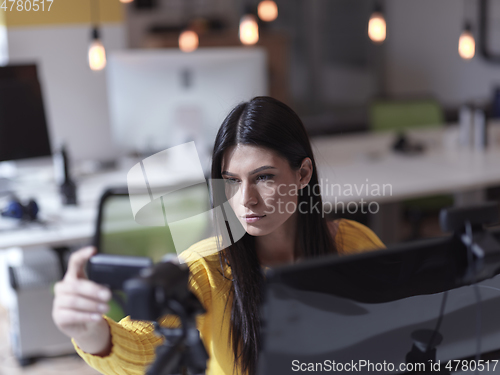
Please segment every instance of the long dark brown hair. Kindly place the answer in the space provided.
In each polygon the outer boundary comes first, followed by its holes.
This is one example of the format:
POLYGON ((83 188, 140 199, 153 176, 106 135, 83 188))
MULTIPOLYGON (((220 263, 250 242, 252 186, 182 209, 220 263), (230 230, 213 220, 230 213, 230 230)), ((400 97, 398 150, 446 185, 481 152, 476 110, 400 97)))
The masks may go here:
MULTIPOLYGON (((313 187, 318 185, 318 177, 315 161, 307 133, 298 115, 289 107, 283 103, 270 97, 256 97, 251 100, 237 105, 224 120, 217 134, 213 150, 211 176, 213 180, 221 181, 222 163, 225 152, 231 147, 240 144, 265 147, 276 152, 287 160, 292 170, 298 170, 305 158, 311 158, 313 171, 309 186, 304 187, 298 197, 298 207, 307 206, 306 214, 299 214, 295 240, 294 257, 310 258, 337 252, 334 241, 330 234, 326 220, 322 214, 322 199, 320 194, 313 194, 313 187)), ((264 279, 255 248, 255 237, 245 232, 242 238, 219 252, 221 267, 230 267, 232 278, 231 296, 232 302, 229 343, 234 350, 234 370, 238 364, 242 372, 251 375, 256 374, 258 355, 261 346, 260 337, 260 309, 264 279)), ((212 190, 212 207, 219 207, 228 199, 223 192, 212 190)), ((226 221, 226 231, 231 232, 226 221)), ((224 222, 216 218, 216 223, 224 222)), ((222 275, 226 275, 223 268, 222 275)))

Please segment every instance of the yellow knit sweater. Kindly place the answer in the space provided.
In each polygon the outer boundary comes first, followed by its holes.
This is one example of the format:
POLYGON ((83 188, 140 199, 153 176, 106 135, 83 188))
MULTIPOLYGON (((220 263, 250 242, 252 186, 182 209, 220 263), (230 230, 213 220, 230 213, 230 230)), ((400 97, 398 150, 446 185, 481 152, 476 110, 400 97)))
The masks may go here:
MULTIPOLYGON (((233 353, 228 342, 232 301, 230 297, 231 282, 221 276, 215 236, 197 243, 183 253, 189 266, 191 274, 190 288, 206 308, 207 313, 197 318, 197 327, 210 358, 207 364, 207 374, 214 375, 231 375, 233 368, 233 353), (206 255, 201 257, 197 254, 206 255)), ((78 353, 91 367, 106 375, 133 375, 144 374, 147 367, 155 358, 155 347, 163 341, 154 334, 152 324, 142 321, 134 321, 127 317, 117 323, 105 316, 110 328, 112 340, 112 346, 111 353, 104 357, 92 355, 84 352, 73 342, 78 353)), ((335 239, 339 253, 345 255, 385 247, 378 237, 367 227, 354 221, 343 219, 339 223, 338 231, 335 239)), ((176 317, 166 316, 160 325, 172 327, 179 325, 176 317)))

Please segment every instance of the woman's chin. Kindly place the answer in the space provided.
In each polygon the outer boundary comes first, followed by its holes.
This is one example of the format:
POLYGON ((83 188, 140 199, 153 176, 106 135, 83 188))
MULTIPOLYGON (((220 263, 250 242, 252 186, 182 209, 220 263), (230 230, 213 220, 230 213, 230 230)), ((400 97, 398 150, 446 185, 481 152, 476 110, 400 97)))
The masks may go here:
POLYGON ((269 234, 271 232, 266 228, 261 228, 253 226, 249 224, 246 224, 245 229, 248 234, 254 236, 261 236, 269 234))

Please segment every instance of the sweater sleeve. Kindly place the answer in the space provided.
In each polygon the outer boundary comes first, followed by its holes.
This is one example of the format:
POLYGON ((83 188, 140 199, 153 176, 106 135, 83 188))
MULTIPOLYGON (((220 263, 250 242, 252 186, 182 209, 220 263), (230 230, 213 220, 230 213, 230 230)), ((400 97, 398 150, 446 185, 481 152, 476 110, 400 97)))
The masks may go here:
POLYGON ((340 219, 339 228, 335 240, 338 249, 341 255, 346 255, 386 248, 386 247, 375 233, 368 227, 356 221, 345 219, 340 219))
POLYGON ((127 317, 123 319, 118 323, 109 318, 104 316, 110 328, 112 348, 110 354, 103 357, 90 354, 82 351, 76 344, 74 340, 72 340, 77 352, 89 365, 103 374, 108 375, 135 375, 144 374, 147 366, 153 361, 155 354, 155 347, 162 343, 162 339, 154 334, 153 326, 150 322, 134 321, 127 317))
MULTIPOLYGON (((104 317, 110 327, 112 351, 105 357, 90 354, 83 351, 72 341, 77 353, 93 368, 105 375, 143 375, 147 368, 155 358, 155 348, 162 343, 163 339, 155 334, 153 326, 150 322, 131 320, 129 316, 117 323, 105 315, 104 317)), ((209 303, 211 295, 205 268, 202 261, 196 261, 190 264, 190 278, 189 285, 190 289, 202 303, 206 310, 209 303)), ((180 322, 176 316, 166 315, 160 321, 161 326, 173 328, 179 326, 180 322)), ((203 337, 204 315, 199 315, 196 319, 197 327, 203 337)))

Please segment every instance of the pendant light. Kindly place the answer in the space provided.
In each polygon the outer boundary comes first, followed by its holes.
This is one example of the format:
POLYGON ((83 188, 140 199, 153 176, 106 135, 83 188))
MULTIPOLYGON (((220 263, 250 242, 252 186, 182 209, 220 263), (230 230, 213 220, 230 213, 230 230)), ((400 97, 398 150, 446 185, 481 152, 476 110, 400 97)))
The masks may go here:
POLYGON ((193 19, 193 15, 192 13, 195 6, 192 2, 193 1, 183 0, 184 8, 184 17, 186 21, 182 31, 179 35, 178 41, 179 49, 183 52, 188 53, 194 51, 198 48, 199 44, 199 37, 198 32, 201 30, 196 25, 193 19))
POLYGON ((472 27, 470 21, 467 21, 470 11, 467 0, 466 0, 464 6, 465 19, 466 19, 465 23, 464 28, 459 38, 458 49, 459 54, 461 58, 465 60, 469 60, 473 58, 475 54, 475 40, 472 31, 472 27))
POLYGON ((249 13, 243 15, 240 21, 239 30, 239 37, 242 44, 247 45, 253 45, 257 43, 259 39, 259 29, 256 16, 249 13))
POLYGON ((278 9, 277 5, 275 1, 269 0, 262 0, 258 5, 258 15, 261 20, 267 22, 271 22, 275 20, 278 16, 278 9))
POLYGON ((473 58, 475 54, 475 40, 472 33, 472 29, 470 24, 466 24, 462 33, 459 39, 458 50, 459 54, 462 59, 469 60, 473 58))
POLYGON ((198 35, 195 31, 191 30, 185 30, 180 33, 178 42, 180 50, 184 52, 191 52, 197 49, 199 44, 199 39, 198 35))
POLYGON ((386 23, 382 8, 378 1, 375 6, 374 11, 371 15, 369 20, 368 27, 368 35, 371 41, 375 43, 379 44, 384 42, 386 38, 386 23))
POLYGON ((92 0, 91 7, 91 20, 94 24, 91 35, 91 41, 88 52, 88 60, 91 70, 98 71, 104 69, 106 65, 106 56, 105 49, 101 41, 100 36, 100 32, 98 27, 99 19, 99 4, 98 0, 92 0))
POLYGON ((106 56, 105 49, 101 42, 99 35, 99 29, 95 26, 92 31, 92 41, 89 48, 88 55, 89 65, 92 70, 97 71, 104 69, 106 65, 106 56))
POLYGON ((121 3, 130 3, 134 0, 120 0, 121 3))

